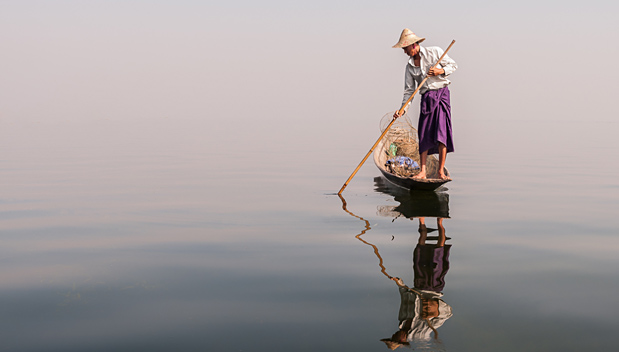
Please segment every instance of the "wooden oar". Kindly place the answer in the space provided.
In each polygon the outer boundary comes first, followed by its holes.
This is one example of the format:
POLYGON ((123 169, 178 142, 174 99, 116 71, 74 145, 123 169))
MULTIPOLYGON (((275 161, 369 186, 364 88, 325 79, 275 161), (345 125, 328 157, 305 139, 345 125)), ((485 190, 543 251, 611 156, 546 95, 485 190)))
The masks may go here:
MULTIPOLYGON (((376 142, 371 148, 357 167, 347 180, 337 194, 340 195, 370 155, 379 143, 389 130, 393 123, 396 121, 397 117, 394 117, 390 123, 387 126, 376 142)), ((414 91, 406 102, 398 111, 398 116, 402 115, 406 107, 410 102, 426 81, 429 77, 427 75, 423 80, 418 86, 416 90, 414 91)), ((443 54, 438 60, 431 68, 432 69, 436 67, 439 64, 455 42, 453 39, 451 43, 448 47, 443 54)))

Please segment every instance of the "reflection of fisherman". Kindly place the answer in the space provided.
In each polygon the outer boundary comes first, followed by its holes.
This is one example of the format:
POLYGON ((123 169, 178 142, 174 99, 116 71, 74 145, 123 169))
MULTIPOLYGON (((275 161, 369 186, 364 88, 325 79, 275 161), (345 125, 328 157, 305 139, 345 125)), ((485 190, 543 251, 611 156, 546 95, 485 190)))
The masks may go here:
POLYGON ((400 322, 398 331, 390 338, 381 340, 386 343, 387 347, 392 350, 402 346, 408 345, 412 342, 426 342, 431 340, 431 333, 434 332, 434 338, 438 340, 438 333, 436 329, 442 326, 444 322, 452 316, 452 308, 441 299, 443 295, 442 291, 445 285, 444 279, 449 267, 449 252, 451 245, 445 245, 445 230, 442 224, 442 218, 436 219, 439 233, 436 244, 426 244, 428 231, 424 218, 419 218, 419 240, 414 252, 414 289, 407 287, 400 278, 392 278, 399 287, 401 302, 398 318, 400 322))

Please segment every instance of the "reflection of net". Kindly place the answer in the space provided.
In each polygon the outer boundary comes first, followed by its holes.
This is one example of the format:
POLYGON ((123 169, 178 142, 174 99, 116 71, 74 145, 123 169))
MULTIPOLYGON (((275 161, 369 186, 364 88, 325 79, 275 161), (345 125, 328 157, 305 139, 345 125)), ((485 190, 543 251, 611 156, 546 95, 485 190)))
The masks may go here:
POLYGON ((399 217, 403 215, 402 214, 396 210, 397 206, 388 206, 384 205, 382 206, 378 206, 377 209, 377 215, 381 215, 379 216, 394 218, 394 220, 399 217))
MULTIPOLYGON (((408 157, 420 165, 420 159, 418 147, 418 142, 417 131, 413 126, 408 115, 405 114, 396 120, 384 137, 384 152, 387 156, 386 159, 392 159, 399 156, 408 157)), ((401 177, 411 177, 419 173, 420 169, 391 164, 386 166, 387 170, 401 177)), ((428 156, 427 161, 427 177, 434 178, 438 173, 438 160, 433 156, 428 156)), ((380 127, 382 133, 392 120, 393 113, 389 113, 384 115, 380 122, 380 127)))

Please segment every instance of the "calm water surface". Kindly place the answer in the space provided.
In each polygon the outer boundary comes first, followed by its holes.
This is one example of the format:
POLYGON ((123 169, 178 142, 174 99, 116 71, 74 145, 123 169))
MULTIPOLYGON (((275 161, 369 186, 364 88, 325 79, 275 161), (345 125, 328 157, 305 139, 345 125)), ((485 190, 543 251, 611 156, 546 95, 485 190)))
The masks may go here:
POLYGON ((441 194, 408 194, 386 184, 369 161, 345 190, 346 212, 340 199, 334 196, 373 141, 351 137, 346 146, 333 134, 322 135, 321 144, 314 143, 321 130, 302 130, 280 139, 255 135, 249 127, 237 129, 232 137, 210 123, 162 118, 132 123, 104 119, 94 123, 29 121, 6 123, 2 130, 0 166, 0 213, 1 227, 0 350, 15 351, 386 351, 388 340, 401 329, 414 338, 403 350, 465 351, 614 351, 619 345, 619 272, 619 216, 619 170, 611 142, 619 131, 617 123, 599 121, 590 123, 562 122, 562 133, 553 135, 555 122, 538 123, 533 131, 526 123, 482 121, 459 122, 460 145, 447 162, 454 179, 441 194), (423 216, 429 230, 426 247, 443 256, 433 264, 413 259, 420 237, 418 217, 423 216), (441 293, 420 295, 424 277, 433 276, 439 283, 425 285, 441 293), (439 311, 427 323, 414 304, 439 311), (446 238, 445 247, 432 248, 442 233, 436 219, 441 216, 446 238))

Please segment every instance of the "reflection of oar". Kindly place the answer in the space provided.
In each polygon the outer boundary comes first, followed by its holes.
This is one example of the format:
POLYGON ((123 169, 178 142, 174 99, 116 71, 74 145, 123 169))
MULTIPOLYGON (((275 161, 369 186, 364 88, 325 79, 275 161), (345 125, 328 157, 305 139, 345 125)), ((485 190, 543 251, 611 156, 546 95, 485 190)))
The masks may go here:
POLYGON ((389 278, 391 279, 392 277, 386 273, 386 269, 383 264, 383 260, 378 251, 378 248, 374 245, 362 239, 361 236, 371 229, 369 221, 351 212, 347 208, 347 204, 345 200, 341 194, 338 194, 342 202, 342 209, 349 214, 365 222, 365 229, 360 232, 360 233, 354 237, 358 239, 362 242, 373 247, 375 253, 379 260, 379 265, 381 268, 381 272, 389 278))
POLYGON ((365 229, 358 235, 357 236, 363 235, 364 234, 371 229, 370 224, 368 221, 361 217, 356 215, 348 210, 347 208, 347 204, 344 198, 341 194, 338 194, 338 195, 342 202, 342 209, 346 212, 354 217, 359 219, 365 222, 365 229))
POLYGON ((381 256, 377 247, 373 244, 368 242, 361 238, 361 236, 371 229, 369 221, 351 212, 347 208, 347 204, 345 200, 341 194, 338 194, 342 202, 342 209, 346 212, 354 217, 359 219, 365 222, 365 229, 363 230, 357 235, 354 237, 356 238, 365 244, 370 246, 374 248, 374 253, 379 260, 379 267, 381 268, 381 272, 391 280, 395 281, 399 286, 404 287, 409 290, 415 293, 420 294, 416 289, 412 289, 407 286, 400 280, 391 276, 386 272, 386 268, 383 264, 383 260, 381 256))
MULTIPOLYGON (((339 196, 347 186, 352 179, 379 143, 389 130, 392 125, 396 121, 397 117, 394 117, 390 123, 387 126, 376 142, 369 151, 338 192, 339 196)), ((406 102, 398 111, 398 116, 402 115, 405 109, 429 77, 427 75, 418 86, 416 90, 414 91, 406 102)), ((448 52, 455 42, 454 39, 443 54, 433 66, 432 66, 430 70, 436 67, 448 52)))

